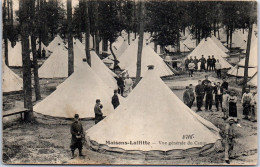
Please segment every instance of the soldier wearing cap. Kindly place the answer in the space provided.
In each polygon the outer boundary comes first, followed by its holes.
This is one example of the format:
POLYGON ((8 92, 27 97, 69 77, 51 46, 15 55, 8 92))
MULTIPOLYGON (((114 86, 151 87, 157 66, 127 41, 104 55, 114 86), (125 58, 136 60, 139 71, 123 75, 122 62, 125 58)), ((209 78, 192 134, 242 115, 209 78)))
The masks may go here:
POLYGON ((120 103, 119 100, 117 93, 118 93, 118 90, 114 90, 114 94, 112 98, 112 104, 115 110, 117 107, 118 107, 120 103))
POLYGON ((253 101, 253 96, 251 92, 250 94, 250 90, 251 89, 247 88, 246 87, 245 92, 242 97, 241 101, 243 105, 243 111, 244 119, 248 119, 248 115, 251 114, 251 105, 253 101))
POLYGON ((71 125, 70 131, 72 136, 71 141, 71 146, 70 146, 72 153, 72 160, 75 156, 74 155, 75 150, 78 149, 79 151, 79 156, 83 156, 82 153, 82 147, 83 149, 82 140, 84 139, 83 132, 83 127, 80 121, 79 120, 79 115, 77 114, 76 113, 74 117, 74 121, 71 125))
POLYGON ((235 139, 234 128, 233 126, 235 122, 236 121, 232 118, 228 118, 227 121, 227 123, 225 127, 225 159, 226 163, 228 163, 229 165, 230 161, 229 161, 232 151, 233 151, 234 137, 235 139))
POLYGON ((102 110, 103 107, 99 98, 98 100, 97 98, 96 103, 94 108, 95 118, 95 124, 96 124, 102 120, 103 119, 103 115, 102 110))

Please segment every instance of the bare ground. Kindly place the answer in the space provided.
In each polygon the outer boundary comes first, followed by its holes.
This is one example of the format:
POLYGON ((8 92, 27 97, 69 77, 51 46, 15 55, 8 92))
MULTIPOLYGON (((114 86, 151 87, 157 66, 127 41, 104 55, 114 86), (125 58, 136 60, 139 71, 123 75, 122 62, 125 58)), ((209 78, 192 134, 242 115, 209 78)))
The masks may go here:
MULTIPOLYGON (((198 156, 188 157, 181 159, 168 160, 164 159, 158 160, 149 160, 145 158, 134 159, 120 155, 112 155, 102 154, 89 150, 84 147, 83 152, 86 156, 82 157, 77 157, 71 161, 70 156, 70 151, 69 147, 70 143, 70 134, 69 130, 71 121, 68 120, 60 121, 53 119, 49 119, 45 120, 41 118, 36 119, 39 120, 32 124, 27 124, 20 121, 18 116, 14 116, 14 117, 3 120, 3 162, 9 164, 92 164, 135 164, 178 165, 226 165, 223 160, 224 158, 224 152, 212 152, 206 156, 198 156)), ((257 123, 255 123, 242 119, 242 107, 240 103, 238 105, 238 115, 241 127, 236 127, 235 129, 237 136, 233 154, 235 159, 231 160, 231 165, 255 165, 257 162, 257 123)), ((186 76, 175 76, 169 80, 165 80, 166 83, 181 100, 182 98, 183 90, 181 85, 173 85, 177 82, 189 84, 193 80, 203 79, 203 78, 206 73, 197 73, 193 78, 189 78, 186 76)), ((218 112, 217 113, 213 105, 213 112, 199 112, 198 114, 210 121, 222 130, 224 129, 225 122, 222 118, 222 112, 218 112)), ((55 88, 55 86, 62 82, 62 79, 56 80, 40 80, 43 96, 44 98, 51 93, 55 88)), ((94 120, 89 120, 87 121, 82 121, 85 131, 94 125, 94 120)), ((22 101, 22 98, 14 99, 6 97, 3 103, 10 103, 10 101, 22 101)), ((231 85, 238 89, 240 88, 233 81, 231 85)), ((211 77, 215 77, 215 73, 210 73, 211 77)), ((193 108, 193 110, 196 110, 195 104, 193 108)), ((15 107, 11 105, 9 108, 15 107)))

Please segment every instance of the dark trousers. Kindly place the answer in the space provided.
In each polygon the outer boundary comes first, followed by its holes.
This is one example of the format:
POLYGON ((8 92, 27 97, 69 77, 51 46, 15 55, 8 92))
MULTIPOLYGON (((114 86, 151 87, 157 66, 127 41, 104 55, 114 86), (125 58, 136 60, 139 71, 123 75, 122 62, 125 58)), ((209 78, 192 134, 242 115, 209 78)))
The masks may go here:
POLYGON ((189 70, 189 76, 192 77, 193 77, 192 74, 193 76, 193 71, 195 70, 189 70))
POLYGON ((215 64, 211 64, 211 66, 212 72, 214 70, 215 72, 215 64))
POLYGON ((77 149, 79 149, 79 151, 81 151, 83 147, 82 140, 83 139, 77 139, 76 137, 72 137, 71 146, 70 147, 72 152, 73 152, 77 149))
POLYGON ((206 105, 205 103, 205 109, 207 109, 211 110, 212 106, 213 96, 212 94, 206 94, 206 103, 205 101, 206 105))
POLYGON ((215 95, 215 101, 217 110, 219 110, 219 105, 222 109, 222 95, 215 95))
POLYGON ((102 120, 103 118, 103 116, 99 114, 95 114, 95 124, 96 124, 102 120))
POLYGON ((125 87, 121 86, 118 88, 118 95, 119 93, 122 97, 123 96, 124 88, 125 87))
POLYGON ((211 69, 211 64, 207 64, 207 71, 210 71, 211 69))
POLYGON ((197 109, 200 110, 201 110, 202 104, 203 106, 203 101, 204 95, 199 95, 196 97, 197 103, 197 109))
POLYGON ((205 70, 205 64, 201 64, 200 69, 200 71, 205 70))
POLYGON ((243 104, 243 115, 247 117, 251 111, 251 106, 250 102, 246 102, 244 103, 243 104))
POLYGON ((217 77, 220 78, 221 78, 221 69, 217 69, 219 70, 216 70, 217 74, 217 77))

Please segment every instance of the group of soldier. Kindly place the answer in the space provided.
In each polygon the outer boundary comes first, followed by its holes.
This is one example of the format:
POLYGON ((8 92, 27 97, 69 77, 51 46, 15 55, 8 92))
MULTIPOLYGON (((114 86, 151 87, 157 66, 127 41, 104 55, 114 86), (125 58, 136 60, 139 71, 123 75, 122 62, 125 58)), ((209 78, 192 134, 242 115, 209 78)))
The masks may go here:
POLYGON ((218 59, 215 59, 214 55, 210 56, 208 56, 208 59, 204 58, 204 55, 202 55, 200 59, 197 59, 195 55, 193 60, 192 55, 190 58, 186 58, 185 61, 185 67, 186 71, 189 71, 189 76, 192 77, 193 77, 193 72, 199 70, 201 72, 203 70, 207 72, 208 71, 215 71, 217 74, 218 78, 221 78, 221 68, 222 70, 221 64, 218 59), (200 62, 200 66, 199 64, 200 62))
MULTIPOLYGON (((242 126, 238 123, 237 112, 237 105, 238 99, 235 91, 228 88, 228 83, 224 77, 222 84, 219 82, 213 85, 211 81, 209 81, 207 74, 204 81, 199 80, 195 88, 195 94, 191 85, 187 86, 183 96, 183 101, 190 109, 192 106, 196 98, 197 104, 197 112, 202 111, 201 109, 203 104, 203 99, 205 98, 205 111, 211 111, 212 107, 213 95, 215 95, 215 103, 217 111, 222 110, 223 114, 223 119, 228 121, 225 127, 225 159, 226 163, 230 163, 229 159, 232 153, 235 135, 233 126, 235 123, 238 127, 242 126)), ((241 100, 243 107, 243 111, 244 119, 249 120, 256 123, 256 111, 257 93, 254 97, 249 88, 246 88, 241 100)))

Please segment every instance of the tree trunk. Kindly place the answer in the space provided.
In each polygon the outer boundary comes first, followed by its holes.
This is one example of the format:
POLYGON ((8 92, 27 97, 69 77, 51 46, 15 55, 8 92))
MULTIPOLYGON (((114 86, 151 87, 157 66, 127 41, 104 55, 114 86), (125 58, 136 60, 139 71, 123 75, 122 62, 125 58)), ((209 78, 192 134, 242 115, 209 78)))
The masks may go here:
POLYGON ((102 50, 104 51, 108 51, 108 40, 107 39, 103 39, 103 46, 102 50))
POLYGON ((99 56, 99 41, 100 41, 99 37, 98 22, 99 18, 98 17, 98 0, 95 0, 94 3, 95 13, 94 11, 95 18, 94 16, 95 20, 95 50, 97 55, 99 56))
POLYGON ((8 67, 9 66, 8 53, 8 42, 7 35, 6 20, 6 1, 8 0, 4 0, 3 6, 2 10, 3 8, 3 30, 4 46, 4 50, 5 56, 4 54, 5 59, 5 63, 8 67))
POLYGON ((112 55, 114 59, 114 69, 115 71, 115 68, 117 64, 118 63, 115 63, 117 60, 117 59, 113 51, 112 46, 112 42, 110 40, 110 48, 112 55))
POLYGON ((158 43, 154 42, 154 50, 157 54, 157 44, 158 43))
POLYGON ((130 46, 131 41, 130 40, 130 31, 129 30, 127 31, 128 35, 128 43, 130 46))
POLYGON ((90 46, 90 41, 89 43, 90 39, 89 41, 90 35, 90 24, 89 9, 89 4, 88 0, 85 0, 85 7, 86 7, 85 11, 86 17, 85 15, 86 19, 86 21, 85 25, 86 23, 85 36, 85 49, 87 62, 89 65, 90 67, 91 65, 91 61, 90 48, 89 50, 90 46))
POLYGON ((229 44, 229 26, 227 26, 226 35, 227 33, 227 47, 230 47, 228 46, 229 44))
POLYGON ((71 0, 67 0, 67 16, 68 32, 68 76, 70 76, 74 71, 74 62, 73 45, 73 38, 72 33, 73 29, 72 24, 72 4, 71 0))
POLYGON ((139 2, 139 6, 138 15, 140 16, 140 20, 139 35, 138 47, 137 60, 137 68, 136 77, 136 81, 135 85, 137 85, 139 82, 141 78, 141 64, 142 54, 143 44, 144 28, 144 12, 145 8, 144 3, 146 2, 141 1, 139 2))
POLYGON ((19 2, 19 6, 20 22, 21 28, 22 48, 22 53, 23 73, 23 82, 24 102, 24 107, 30 110, 24 114, 24 120, 30 122, 34 120, 33 111, 32 113, 33 108, 32 103, 32 90, 31 83, 32 85, 31 78, 31 65, 29 47, 29 10, 30 0, 20 0, 19 2))
POLYGON ((177 53, 180 53, 180 35, 178 31, 177 34, 177 53))
POLYGON ((242 93, 246 92, 245 91, 246 86, 247 88, 248 76, 248 68, 249 60, 251 45, 252 29, 253 24, 249 24, 249 30, 247 43, 247 47, 245 60, 244 75, 243 86, 242 93))
POLYGON ((233 30, 233 26, 231 26, 230 31, 230 50, 232 47, 232 36, 233 30))
POLYGON ((36 99, 36 101, 41 100, 40 86, 39 82, 38 69, 37 57, 36 44, 36 38, 35 36, 36 32, 36 28, 35 23, 36 25, 35 14, 35 0, 31 0, 31 8, 30 12, 31 20, 30 25, 32 30, 31 37, 31 47, 33 55, 34 72, 34 84, 36 99))

